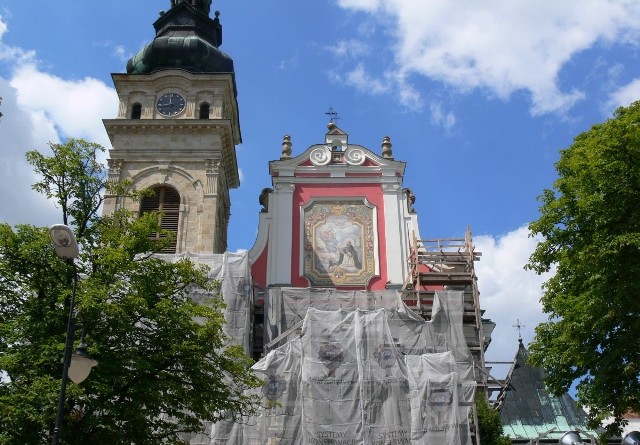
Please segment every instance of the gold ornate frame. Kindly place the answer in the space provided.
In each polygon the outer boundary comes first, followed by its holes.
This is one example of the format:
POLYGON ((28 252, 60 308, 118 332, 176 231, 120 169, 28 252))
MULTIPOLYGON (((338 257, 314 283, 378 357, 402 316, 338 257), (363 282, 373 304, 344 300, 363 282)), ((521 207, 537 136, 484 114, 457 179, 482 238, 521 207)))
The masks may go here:
POLYGON ((378 273, 377 208, 362 197, 348 198, 312 199, 301 208, 301 275, 308 279, 312 286, 366 286, 369 280, 378 273))

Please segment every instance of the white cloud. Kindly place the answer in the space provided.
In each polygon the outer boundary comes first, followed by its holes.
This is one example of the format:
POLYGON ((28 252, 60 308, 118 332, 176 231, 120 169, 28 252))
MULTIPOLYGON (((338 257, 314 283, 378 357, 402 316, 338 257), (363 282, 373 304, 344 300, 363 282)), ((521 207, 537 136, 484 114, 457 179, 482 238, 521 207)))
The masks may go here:
MULTIPOLYGON (((610 82, 615 82, 620 76, 624 71, 624 65, 620 63, 616 63, 608 68, 607 72, 610 80, 610 82)), ((596 62, 600 65, 604 65, 605 63, 606 62, 600 60, 600 59, 596 62)))
POLYGON ((64 136, 84 138, 109 147, 109 141, 101 121, 104 116, 115 116, 117 108, 117 96, 114 89, 106 86, 103 82, 90 78, 79 80, 67 80, 42 71, 34 64, 29 63, 20 66, 15 69, 10 85, 17 90, 18 106, 28 112, 43 112, 51 120, 64 136))
POLYGON ((35 52, 8 46, 1 40, 8 27, 0 15, 0 61, 11 73, 8 79, 0 77, 0 90, 3 96, 2 107, 3 118, 0 122, 0 139, 3 161, 0 165, 0 195, 12 198, 0 200, 0 221, 12 224, 27 223, 46 225, 59 222, 59 213, 54 209, 53 204, 31 190, 30 186, 36 179, 24 156, 26 151, 35 149, 46 152, 48 142, 56 143, 65 137, 83 138, 109 146, 109 141, 101 122, 104 116, 115 116, 117 109, 117 96, 114 90, 98 80, 89 78, 78 80, 63 79, 41 70, 35 52))
MULTIPOLYGON (((492 319, 497 325, 493 333, 491 344, 487 353, 487 361, 511 361, 517 352, 518 333, 513 326, 518 319, 525 326, 522 330, 522 336, 525 346, 533 339, 535 326, 542 321, 546 321, 547 317, 542 311, 542 307, 539 300, 542 294, 541 287, 542 283, 551 277, 551 273, 538 275, 532 271, 523 270, 539 239, 529 237, 528 227, 524 226, 502 236, 478 236, 474 238, 476 250, 482 252, 481 260, 476 265, 480 295, 481 307, 486 310, 484 317, 492 319)), ((509 366, 496 366, 494 376, 503 377, 509 366)))
POLYGON ((111 41, 108 40, 95 43, 94 46, 102 47, 111 49, 112 52, 112 56, 121 61, 124 62, 128 61, 132 56, 127 50, 124 46, 115 44, 111 41))
POLYGON ((2 39, 5 33, 8 32, 8 25, 3 21, 3 17, 4 16, 0 15, 0 62, 11 61, 17 63, 26 63, 31 60, 35 59, 35 52, 31 51, 26 51, 19 48, 11 47, 3 44, 2 39))
POLYGON ((371 74, 364 64, 360 62, 353 69, 342 72, 338 70, 331 70, 327 73, 329 78, 332 82, 350 86, 363 93, 373 95, 389 94, 390 93, 396 94, 400 103, 407 108, 415 111, 420 110, 423 106, 423 99, 421 94, 411 84, 406 81, 406 76, 402 73, 387 71, 379 77, 371 74))
POLYGON ((126 50, 123 46, 119 45, 113 47, 113 53, 115 57, 124 62, 128 61, 130 57, 130 56, 126 51, 126 50))
POLYGON ((375 34, 377 28, 377 24, 372 20, 368 20, 360 23, 357 27, 357 31, 359 35, 365 38, 369 38, 375 34))
POLYGON ((1 39, 8 29, 8 28, 7 24, 2 21, 2 15, 0 15, 0 39, 1 39))
POLYGON ((421 94, 412 84, 407 81, 405 73, 403 73, 388 71, 384 75, 393 81, 393 85, 398 96, 400 103, 411 110, 416 111, 421 110, 424 104, 423 98, 421 94))
POLYGON ((372 76, 368 73, 362 64, 358 64, 353 70, 347 73, 344 82, 348 85, 354 86, 357 90, 374 95, 385 93, 390 90, 390 85, 388 79, 379 79, 372 76))
POLYGON ((369 54, 370 50, 369 45, 365 42, 359 40, 353 39, 342 39, 337 41, 334 45, 329 46, 325 47, 336 56, 346 58, 346 57, 355 58, 369 54))
POLYGON ((294 55, 287 59, 283 59, 278 63, 277 68, 282 71, 285 71, 294 69, 298 67, 299 65, 299 58, 298 54, 294 54, 294 55))
POLYGON ((18 107, 16 100, 16 92, 5 79, 0 78, 0 90, 3 96, 1 110, 3 114, 0 124, 0 143, 2 151, 2 162, 0 162, 0 195, 5 198, 0 200, 0 222, 7 222, 11 224, 24 223, 30 223, 38 225, 48 225, 61 222, 59 215, 51 202, 46 200, 43 196, 30 189, 36 179, 31 167, 27 163, 24 156, 26 151, 36 149, 46 152, 47 148, 47 141, 58 142, 58 136, 50 120, 41 112, 26 112, 18 107))
POLYGON ((455 124, 456 120, 455 115, 451 112, 447 112, 443 111, 441 102, 432 102, 430 105, 431 118, 431 122, 435 125, 440 126, 449 131, 455 124))
POLYGON ((405 73, 416 73, 452 86, 461 91, 483 89, 504 100, 517 91, 528 91, 531 97, 531 113, 536 114, 567 110, 584 97, 584 93, 574 88, 562 92, 558 84, 558 74, 572 57, 602 41, 609 42, 633 43, 640 32, 640 3, 634 0, 614 0, 516 1, 489 0, 480 2, 439 0, 337 0, 340 7, 372 14, 384 26, 391 16, 396 48, 396 70, 405 73))
POLYGON ((607 111, 610 113, 618 107, 621 106, 627 106, 635 101, 640 100, 640 77, 627 84, 611 94, 607 103, 607 111))
POLYGON ((382 8, 385 0, 337 0, 341 7, 348 8, 359 9, 370 13, 382 8))

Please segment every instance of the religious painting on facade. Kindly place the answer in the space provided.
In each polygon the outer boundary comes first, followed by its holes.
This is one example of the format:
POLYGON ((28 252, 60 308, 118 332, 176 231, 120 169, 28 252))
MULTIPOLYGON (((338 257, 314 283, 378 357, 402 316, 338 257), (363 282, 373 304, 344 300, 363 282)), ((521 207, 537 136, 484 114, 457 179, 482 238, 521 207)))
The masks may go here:
POLYGON ((302 208, 303 231, 302 236, 303 255, 302 274, 315 286, 363 286, 376 274, 377 246, 375 224, 375 207, 363 199, 351 200, 314 200, 302 208))

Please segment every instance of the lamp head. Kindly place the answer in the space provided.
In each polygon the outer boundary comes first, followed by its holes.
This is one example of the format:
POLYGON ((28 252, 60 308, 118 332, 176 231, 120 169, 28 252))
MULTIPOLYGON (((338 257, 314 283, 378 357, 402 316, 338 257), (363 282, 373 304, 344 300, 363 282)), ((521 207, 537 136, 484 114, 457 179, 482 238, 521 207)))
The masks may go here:
POLYGON ((576 445, 583 444, 583 442, 578 432, 574 431, 570 431, 563 434, 559 441, 559 445, 576 445))
POLYGON ((87 352, 87 346, 82 341, 78 346, 76 350, 72 355, 70 365, 68 369, 68 376, 74 383, 78 384, 84 381, 89 375, 93 367, 98 365, 97 361, 90 358, 87 352))
POLYGON ((622 441, 622 445, 640 445, 640 432, 638 431, 632 431, 627 434, 622 441))
POLYGON ((49 230, 50 238, 56 251, 56 253, 59 257, 73 260, 78 256, 79 250, 76 238, 73 232, 68 226, 61 224, 56 224, 51 226, 49 230))

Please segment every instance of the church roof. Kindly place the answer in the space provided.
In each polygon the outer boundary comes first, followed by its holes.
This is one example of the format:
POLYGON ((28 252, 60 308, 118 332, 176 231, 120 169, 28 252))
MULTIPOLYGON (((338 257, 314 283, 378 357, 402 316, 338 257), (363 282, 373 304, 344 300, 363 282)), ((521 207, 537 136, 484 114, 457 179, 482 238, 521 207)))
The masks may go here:
POLYGON ((156 37, 137 54, 127 62, 127 74, 145 74, 164 69, 181 69, 194 73, 234 73, 233 60, 218 48, 222 42, 222 27, 219 20, 219 12, 215 11, 215 19, 209 18, 211 0, 171 0, 171 8, 168 12, 161 11, 160 17, 153 25, 156 31, 156 37))
POLYGON ((579 407, 574 399, 568 394, 557 397, 550 394, 545 387, 544 380, 545 374, 542 368, 533 366, 527 363, 529 353, 520 339, 518 351, 512 368, 507 379, 506 392, 501 395, 501 404, 500 413, 504 426, 504 433, 512 439, 514 443, 538 438, 545 439, 553 439, 555 444, 566 431, 577 431, 593 437, 596 433, 588 429, 586 413, 579 407))

